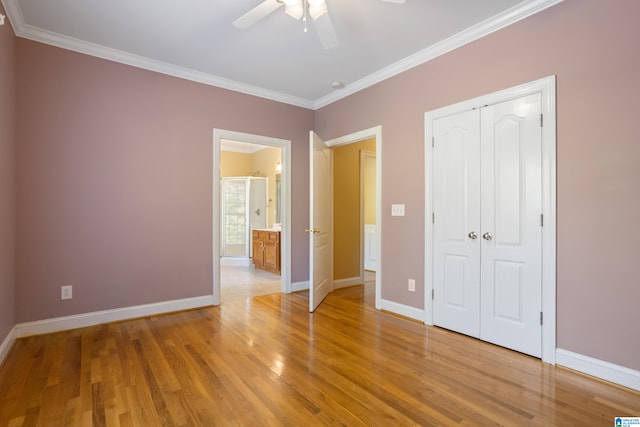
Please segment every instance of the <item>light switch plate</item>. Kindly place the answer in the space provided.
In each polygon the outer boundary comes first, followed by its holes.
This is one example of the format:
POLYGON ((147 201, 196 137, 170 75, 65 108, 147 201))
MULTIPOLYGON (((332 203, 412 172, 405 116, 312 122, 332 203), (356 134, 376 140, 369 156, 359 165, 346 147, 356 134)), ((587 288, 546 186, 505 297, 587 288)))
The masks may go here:
POLYGON ((392 204, 391 209, 391 215, 394 216, 405 216, 405 205, 403 204, 392 204))

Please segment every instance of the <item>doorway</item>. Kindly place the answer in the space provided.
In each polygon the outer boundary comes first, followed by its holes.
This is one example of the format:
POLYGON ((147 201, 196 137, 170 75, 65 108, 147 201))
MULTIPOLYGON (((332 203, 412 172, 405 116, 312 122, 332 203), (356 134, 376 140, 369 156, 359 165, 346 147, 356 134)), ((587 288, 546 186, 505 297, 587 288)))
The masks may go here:
MULTIPOLYGON (((375 214, 376 218, 381 218, 381 179, 382 143, 381 126, 379 126, 330 140, 323 143, 326 147, 331 149, 371 139, 375 141, 375 151, 377 154, 375 158, 375 214)), ((375 307, 380 309, 381 297, 381 245, 375 247, 375 258, 378 262, 377 270, 375 274, 365 275, 363 268, 364 262, 363 252, 364 230, 364 222, 361 221, 359 227, 358 245, 356 249, 359 260, 359 267, 360 272, 357 279, 358 283, 372 280, 370 276, 375 275, 375 307)), ((322 295, 314 297, 314 281, 316 276, 314 262, 314 235, 311 233, 310 286, 310 311, 313 311, 317 305, 314 300, 319 304, 323 297, 322 295)), ((375 232, 379 237, 380 233, 380 226, 379 221, 376 221, 375 228, 375 232)), ((317 228, 313 222, 313 216, 310 222, 310 230, 317 228)), ((311 194, 314 194, 314 178, 311 181, 311 194)), ((356 216, 361 215, 359 206, 355 212, 356 216)), ((344 286, 348 286, 348 281, 337 284, 344 286)), ((313 152, 313 133, 312 131, 311 151, 313 152)), ((312 205, 310 209, 313 215, 313 197, 311 203, 312 205)), ((335 285, 333 282, 330 287, 331 291, 335 285)), ((333 261, 333 253, 329 256, 333 261)), ((358 168, 358 159, 355 167, 358 168)), ((333 203, 333 195, 331 195, 331 200, 333 203)), ((331 270, 333 270, 333 262, 331 262, 332 266, 331 270)), ((355 196, 359 198, 358 192, 355 196)), ((330 179, 333 180, 333 174, 330 179)))
POLYGON ((375 206, 376 198, 375 169, 376 147, 375 137, 338 146, 332 147, 333 173, 333 203, 334 207, 333 218, 334 240, 333 272, 334 289, 364 283, 365 265, 367 265, 371 276, 375 270, 374 261, 377 253, 376 245, 377 229, 375 206))
MULTIPOLYGON (((276 182, 280 176, 281 148, 222 139, 221 144, 221 260, 220 270, 221 302, 228 302, 233 300, 280 292, 280 264, 277 265, 277 270, 269 271, 260 270, 256 264, 257 255, 264 256, 262 246, 257 247, 253 234, 255 230, 263 230, 279 228, 279 220, 275 217, 279 216, 279 189, 276 182)), ((271 245, 274 255, 279 259, 280 249, 279 238, 271 245)))
POLYGON ((291 199, 290 171, 291 153, 291 143, 287 140, 218 129, 214 129, 213 142, 213 193, 212 202, 213 296, 215 306, 227 300, 276 291, 286 293, 291 291, 290 271, 291 199), (278 259, 279 275, 253 267, 256 248, 253 234, 259 230, 268 230, 278 237, 278 259), (229 180, 233 191, 247 195, 243 204, 232 194, 226 194, 222 182, 229 180), (231 248, 242 247, 244 251, 222 251, 227 245, 231 248), (223 210, 226 204, 229 208, 228 216, 223 210), (248 187, 252 182, 256 184, 253 191, 248 187), (250 183, 240 189, 243 182, 250 183), (258 200, 252 204, 251 199, 258 200), (234 240, 227 242, 228 237, 234 240))

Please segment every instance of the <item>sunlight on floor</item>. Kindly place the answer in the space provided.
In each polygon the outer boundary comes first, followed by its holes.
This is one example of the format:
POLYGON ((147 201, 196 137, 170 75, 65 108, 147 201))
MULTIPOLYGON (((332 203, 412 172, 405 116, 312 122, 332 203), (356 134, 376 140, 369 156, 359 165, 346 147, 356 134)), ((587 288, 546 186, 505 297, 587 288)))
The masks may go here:
MULTIPOLYGON (((281 293, 281 276, 257 269, 252 266, 247 267, 241 266, 221 266, 221 302, 228 302, 240 299, 245 299, 257 296, 277 293, 281 293)), ((365 286, 372 291, 367 293, 369 298, 374 298, 375 278, 375 272, 365 271, 365 286)))
POLYGON ((252 266, 221 266, 221 301, 225 302, 257 296, 281 292, 281 279, 279 275, 256 269, 252 266))

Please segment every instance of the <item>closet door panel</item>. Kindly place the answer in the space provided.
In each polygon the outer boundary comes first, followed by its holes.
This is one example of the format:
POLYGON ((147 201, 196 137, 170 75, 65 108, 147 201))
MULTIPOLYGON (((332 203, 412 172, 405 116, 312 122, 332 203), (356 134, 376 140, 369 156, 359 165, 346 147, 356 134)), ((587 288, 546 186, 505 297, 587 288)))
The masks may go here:
POLYGON ((434 293, 434 324, 442 327, 473 336, 478 337, 480 330, 480 244, 478 237, 480 226, 480 214, 479 154, 480 146, 479 111, 469 111, 434 120, 433 124, 434 138, 433 157, 434 179, 433 185, 435 214, 434 229, 434 269, 433 273, 434 293))
POLYGON ((541 327, 540 322, 541 300, 541 230, 540 217, 541 211, 541 129, 540 122, 541 100, 540 95, 536 94, 486 107, 481 112, 482 133, 481 168, 482 201, 481 298, 481 339, 538 357, 541 353, 541 327))

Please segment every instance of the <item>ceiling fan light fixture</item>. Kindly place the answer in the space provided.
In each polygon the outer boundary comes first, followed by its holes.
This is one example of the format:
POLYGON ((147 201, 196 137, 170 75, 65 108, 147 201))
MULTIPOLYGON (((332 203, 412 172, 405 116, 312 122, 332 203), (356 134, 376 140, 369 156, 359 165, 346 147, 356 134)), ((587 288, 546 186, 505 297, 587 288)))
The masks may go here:
POLYGON ((304 8, 302 2, 293 2, 295 3, 291 5, 287 4, 285 6, 285 12, 290 16, 297 20, 299 20, 304 14, 304 8))
POLYGON ((282 2, 287 6, 293 6, 300 5, 302 4, 302 0, 283 0, 280 2, 282 2))
POLYGON ((323 0, 320 4, 316 5, 313 5, 310 1, 309 4, 309 13, 313 20, 317 19, 328 11, 327 5, 323 0))
POLYGON ((320 6, 324 4, 326 8, 326 4, 325 0, 308 0, 309 5, 312 6, 320 6))

